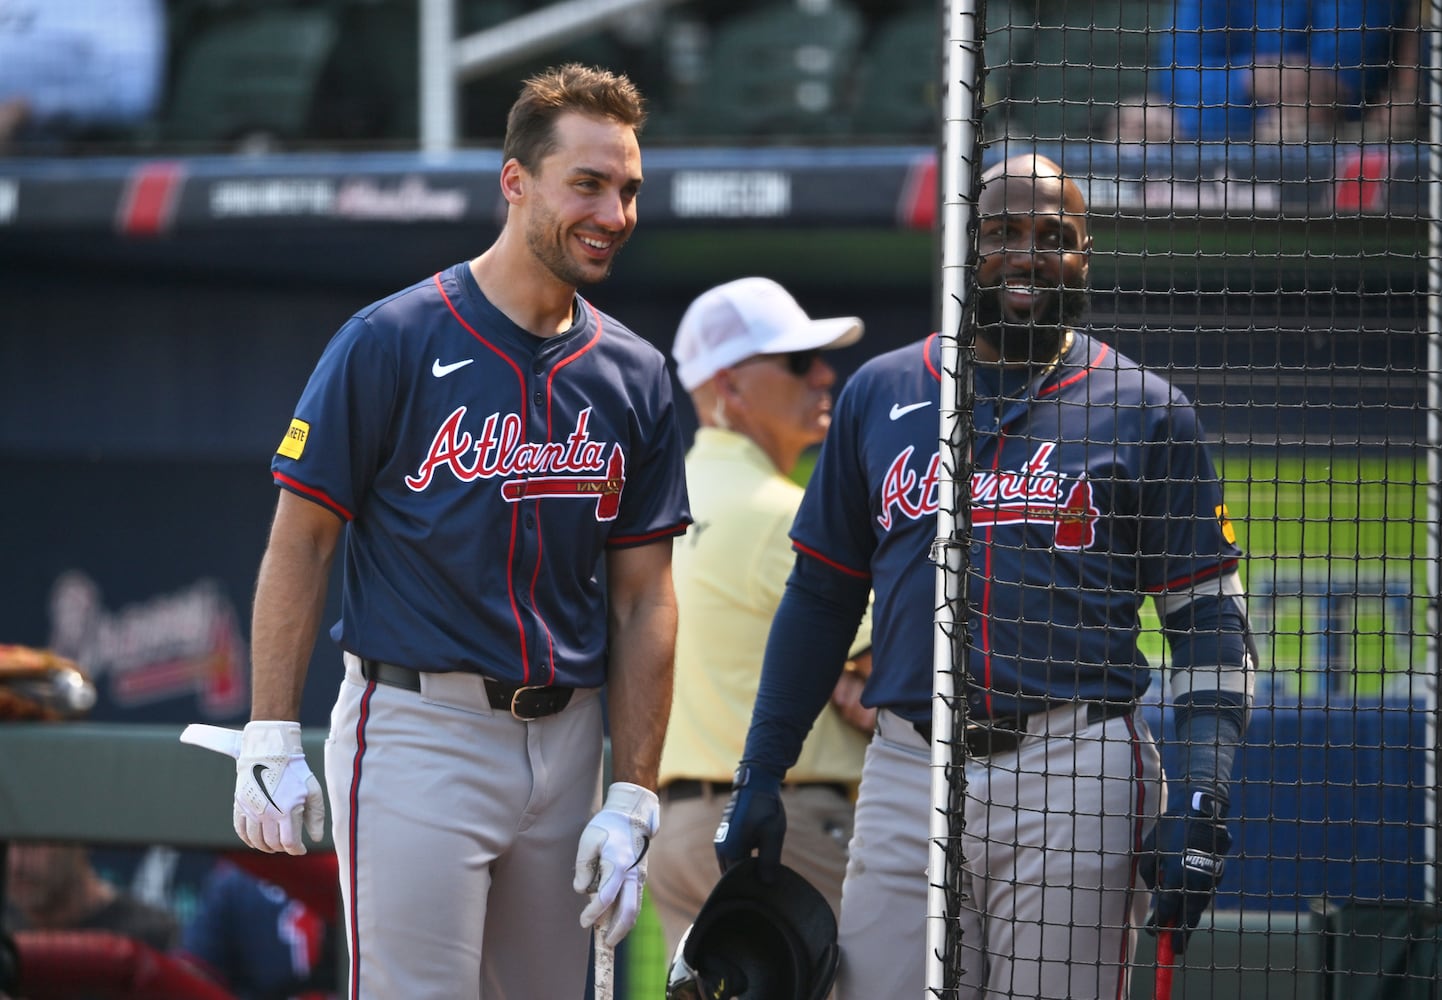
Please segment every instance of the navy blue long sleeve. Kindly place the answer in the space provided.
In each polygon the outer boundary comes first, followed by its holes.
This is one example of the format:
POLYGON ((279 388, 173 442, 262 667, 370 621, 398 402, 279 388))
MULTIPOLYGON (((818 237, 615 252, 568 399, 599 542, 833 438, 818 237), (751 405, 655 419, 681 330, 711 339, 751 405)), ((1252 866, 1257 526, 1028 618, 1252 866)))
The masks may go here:
POLYGON ((780 777, 794 764, 813 723, 827 703, 843 669, 867 603, 870 588, 867 580, 848 576, 804 554, 799 554, 772 624, 765 653, 759 688, 742 760, 780 777))

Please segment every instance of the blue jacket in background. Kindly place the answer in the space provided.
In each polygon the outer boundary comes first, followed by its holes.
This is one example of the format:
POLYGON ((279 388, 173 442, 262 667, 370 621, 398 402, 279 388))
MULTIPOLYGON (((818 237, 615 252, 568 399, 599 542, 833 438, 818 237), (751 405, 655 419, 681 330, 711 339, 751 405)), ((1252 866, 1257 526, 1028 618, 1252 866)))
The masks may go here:
POLYGON ((1255 62, 1270 62, 1278 56, 1324 68, 1333 67, 1353 103, 1341 111, 1343 118, 1359 118, 1364 104, 1386 86, 1395 30, 1409 23, 1407 0, 1176 0, 1174 28, 1161 35, 1158 77, 1163 96, 1174 105, 1179 137, 1207 140, 1251 139, 1256 112, 1248 86, 1248 75, 1255 62))

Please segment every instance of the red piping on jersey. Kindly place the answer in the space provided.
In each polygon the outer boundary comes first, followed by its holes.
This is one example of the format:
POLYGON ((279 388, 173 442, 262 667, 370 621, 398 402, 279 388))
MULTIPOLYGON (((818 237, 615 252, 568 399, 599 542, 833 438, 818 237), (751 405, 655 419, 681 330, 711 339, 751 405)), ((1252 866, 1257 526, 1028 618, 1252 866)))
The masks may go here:
MULTIPOLYGON (((981 617, 981 650, 984 662, 983 680, 987 716, 994 716, 992 694, 992 653, 990 644, 989 609, 992 592, 991 584, 994 534, 996 522, 994 518, 986 527, 981 617)), ((1102 344, 1096 358, 1071 375, 1037 391, 1037 397, 1047 395, 1088 376, 1095 367, 1110 351, 1109 345, 1102 344)), ((991 472, 996 473, 999 469, 1000 460, 1005 447, 1007 425, 998 432, 991 472)), ((928 350, 927 357, 929 367, 930 355, 928 350)))
POLYGON ((551 441, 552 421, 553 382, 561 369, 580 358, 597 344, 602 334, 602 324, 600 314, 590 303, 582 301, 593 317, 595 328, 594 334, 585 344, 563 359, 559 360, 548 375, 546 382, 547 441, 551 441))
POLYGON ((686 532, 688 526, 687 522, 679 522, 671 526, 644 534, 624 536, 618 535, 609 537, 606 543, 606 548, 614 548, 641 544, 657 540, 664 537, 673 537, 686 532))
POLYGON ((1235 558, 1222 561, 1218 565, 1201 570, 1193 574, 1170 581, 1158 587, 1148 589, 1148 593, 1162 593, 1185 588, 1194 584, 1222 574, 1238 566, 1240 560, 1235 558))
MULTIPOLYGON (((1122 912, 1114 924, 1122 928, 1120 950, 1117 956, 1116 968, 1125 970, 1131 957, 1128 953, 1128 945, 1133 897, 1137 890, 1138 870, 1143 838, 1144 817, 1147 811, 1147 787, 1145 779, 1141 740, 1138 734, 1134 715, 1128 714, 1123 720, 1127 726, 1132 757, 1133 791, 1134 796, 1132 842, 1129 887, 1124 896, 1122 912)), ((1119 976, 1115 1000, 1125 1000, 1127 994, 1121 989, 1127 977, 1119 976)))
POLYGON ((305 485, 282 473, 277 472, 273 474, 275 482, 332 510, 348 522, 354 520, 354 515, 344 507, 321 490, 305 485))
POLYGON ((1110 345, 1103 343, 1099 343, 1097 357, 1091 360, 1078 371, 1052 384, 1039 389, 1036 395, 1039 397, 1048 395, 1089 376, 1092 372, 1111 351, 1110 345))
POLYGON ((923 358, 925 366, 930 373, 939 381, 941 377, 939 369, 932 364, 931 357, 931 344, 939 337, 939 333, 932 333, 927 337, 923 343, 923 358))
MULTIPOLYGON (((537 608, 536 587, 542 566, 543 534, 541 526, 541 504, 534 503, 534 514, 536 521, 536 559, 529 590, 529 595, 532 607, 537 608)), ((551 631, 542 619, 541 623, 546 641, 546 654, 548 673, 546 684, 554 683, 556 674, 554 640, 551 631)))
POLYGON ((363 758, 367 743, 365 733, 370 711, 370 702, 377 685, 375 681, 368 681, 360 702, 359 715, 356 727, 356 750, 353 758, 351 782, 348 794, 350 814, 346 835, 350 851, 350 870, 348 874, 350 910, 348 923, 351 930, 350 942, 349 995, 351 1000, 359 1000, 359 970, 361 949, 359 945, 358 894, 358 881, 359 855, 358 840, 359 788, 362 772, 363 758))
POLYGON ((853 569, 835 561, 815 550, 799 542, 793 540, 792 546, 795 550, 813 558, 842 573, 857 579, 871 580, 871 573, 853 569))
MULTIPOLYGON (((992 593, 992 561, 994 553, 994 543, 995 522, 987 524, 984 555, 981 618, 981 650, 984 664, 983 675, 983 685, 985 692, 986 715, 991 718, 995 715, 992 696, 992 657, 989 626, 990 618, 989 610, 992 593)), ((991 472, 996 473, 999 468, 1000 460, 1005 444, 1005 429, 998 433, 991 472)))
MULTIPOLYGON (((552 441, 553 421, 554 381, 560 370, 586 353, 599 341, 602 331, 600 315, 594 307, 582 300, 593 317, 595 328, 593 336, 581 347, 555 364, 546 379, 546 441, 552 441)), ((540 528, 541 506, 538 502, 535 506, 535 514, 537 521, 537 545, 536 560, 529 591, 532 608, 537 607, 535 592, 542 566, 543 535, 540 528)), ((556 673, 554 636, 542 617, 540 621, 545 635, 548 676, 546 683, 554 683, 556 673)))
MULTIPOLYGON (((510 366, 518 380, 519 415, 522 439, 527 437, 526 387, 523 373, 514 360, 483 336, 461 316, 442 284, 442 276, 439 271, 433 277, 433 281, 443 301, 457 322, 483 345, 510 366)), ((525 628, 516 597, 514 582, 508 571, 506 577, 508 598, 517 630, 519 651, 522 665, 522 683, 530 683, 530 667, 525 628)), ((518 510, 513 506, 507 566, 513 566, 518 537, 517 526, 518 510)))

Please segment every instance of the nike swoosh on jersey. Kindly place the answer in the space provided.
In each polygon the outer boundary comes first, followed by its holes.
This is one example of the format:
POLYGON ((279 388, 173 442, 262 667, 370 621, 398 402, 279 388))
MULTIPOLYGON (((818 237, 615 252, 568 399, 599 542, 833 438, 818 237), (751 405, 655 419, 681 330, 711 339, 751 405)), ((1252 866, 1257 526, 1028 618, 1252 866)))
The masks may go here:
POLYGON ((894 421, 911 412, 931 405, 929 400, 903 406, 899 404, 893 404, 890 410, 889 415, 890 420, 894 421))
POLYGON ((443 365, 438 357, 433 363, 432 372, 433 376, 437 378, 443 377, 451 373, 472 363, 475 359, 466 359, 448 364, 443 365))
POLYGON ((263 774, 268 769, 266 765, 257 763, 253 766, 252 770, 253 778, 265 797, 276 810, 280 811, 279 807, 266 788, 263 778, 263 774))

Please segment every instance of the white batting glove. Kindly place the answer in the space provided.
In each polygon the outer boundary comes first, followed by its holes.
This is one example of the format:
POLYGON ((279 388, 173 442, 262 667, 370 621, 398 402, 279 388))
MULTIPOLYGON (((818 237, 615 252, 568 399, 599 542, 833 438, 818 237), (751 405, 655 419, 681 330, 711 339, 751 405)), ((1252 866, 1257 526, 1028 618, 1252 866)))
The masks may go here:
POLYGON ((321 786, 305 762, 299 722, 257 721, 248 723, 242 732, 209 725, 191 724, 181 733, 181 741, 229 755, 237 759, 237 777, 233 814, 234 829, 241 840, 252 848, 271 853, 283 851, 296 856, 307 853, 301 834, 301 822, 313 842, 324 837, 325 807, 321 786))
POLYGON ((577 852, 573 888, 578 893, 593 895, 580 916, 580 924, 588 929, 599 921, 605 943, 614 948, 632 929, 639 913, 646 874, 646 856, 650 839, 659 829, 659 803, 655 793, 641 786, 624 782, 610 784, 603 807, 583 830, 577 852))

